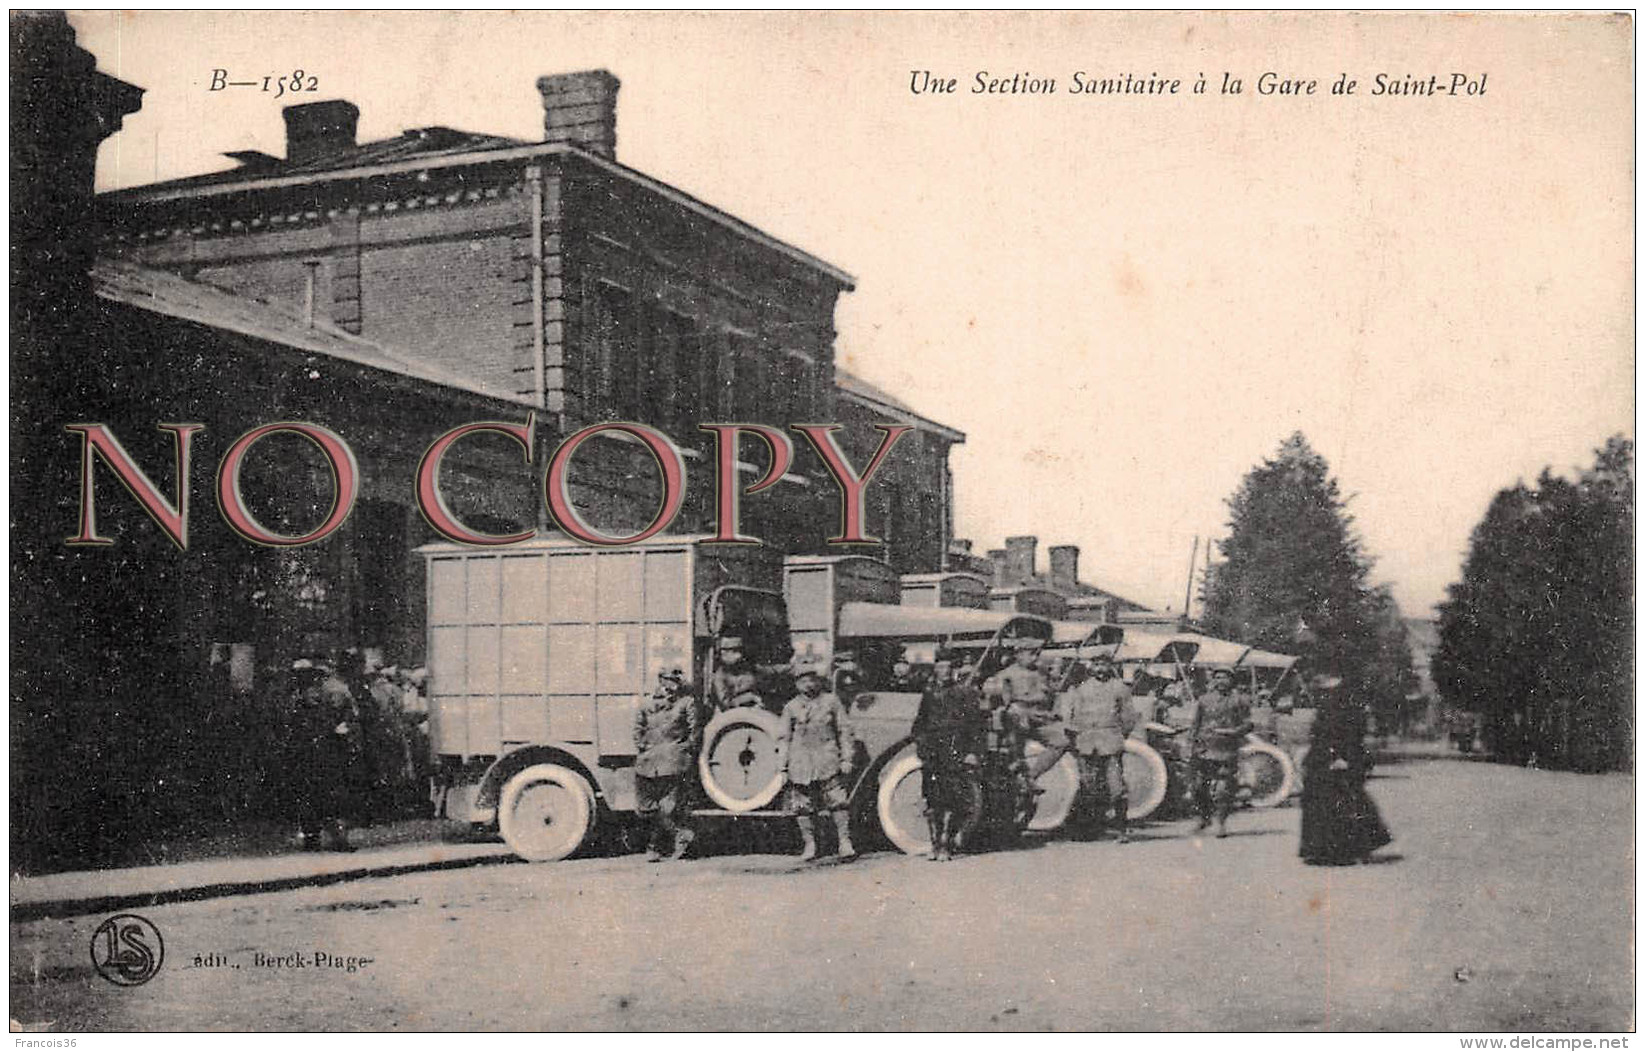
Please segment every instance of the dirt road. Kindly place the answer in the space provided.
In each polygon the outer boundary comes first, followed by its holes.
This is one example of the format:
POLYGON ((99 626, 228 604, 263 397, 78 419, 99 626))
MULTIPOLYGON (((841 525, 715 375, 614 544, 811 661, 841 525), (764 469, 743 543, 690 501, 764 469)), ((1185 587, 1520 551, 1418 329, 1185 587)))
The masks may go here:
POLYGON ((1633 779, 1530 771, 1447 759, 1383 765, 1370 786, 1397 838, 1384 864, 1340 869, 1305 868, 1296 859, 1298 812, 1293 808, 1236 815, 1228 840, 1192 837, 1187 822, 1148 827, 1134 844, 1054 842, 942 864, 880 853, 849 864, 799 864, 783 856, 725 856, 649 866, 634 856, 434 873, 140 910, 165 935, 165 966, 149 984, 124 990, 95 975, 87 948, 101 917, 13 924, 10 958, 13 1019, 54 1029, 604 1029, 1621 1030, 1632 1026, 1633 779))

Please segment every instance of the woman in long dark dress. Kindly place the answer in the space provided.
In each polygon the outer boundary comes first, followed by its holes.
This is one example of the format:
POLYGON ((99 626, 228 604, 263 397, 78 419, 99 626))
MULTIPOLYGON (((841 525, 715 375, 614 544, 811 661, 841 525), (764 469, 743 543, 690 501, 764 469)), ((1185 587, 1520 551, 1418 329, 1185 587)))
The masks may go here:
POLYGON ((1364 785, 1368 770, 1364 741, 1366 722, 1363 706, 1346 691, 1336 690, 1322 700, 1312 727, 1309 751, 1304 760, 1304 781, 1300 856, 1309 865, 1348 865, 1363 861, 1392 839, 1364 785))

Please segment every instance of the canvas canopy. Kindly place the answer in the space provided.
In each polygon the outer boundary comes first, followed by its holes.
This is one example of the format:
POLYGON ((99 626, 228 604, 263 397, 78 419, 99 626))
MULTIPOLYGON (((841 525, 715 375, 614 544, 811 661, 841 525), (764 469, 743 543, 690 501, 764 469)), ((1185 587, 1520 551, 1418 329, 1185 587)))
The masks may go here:
POLYGON ((1241 659, 1239 663, 1242 667, 1254 667, 1264 669, 1272 669, 1285 670, 1290 668, 1300 659, 1296 656, 1277 653, 1251 648, 1241 659))
POLYGON ((991 640, 1002 628, 1013 622, 1021 622, 1012 634, 1047 639, 1052 635, 1052 624, 1044 619, 1009 611, 986 611, 963 608, 918 607, 860 602, 849 602, 842 605, 839 616, 839 636, 909 639, 991 640))
POLYGON ((1192 660, 1196 665, 1219 667, 1234 667, 1252 650, 1249 646, 1197 633, 1179 633, 1172 637, 1173 643, 1192 643, 1196 649, 1192 660))
POLYGON ((1114 646, 1122 640, 1126 630, 1119 626, 1084 622, 1059 620, 1052 622, 1050 645, 1062 647, 1078 646, 1092 649, 1114 646))
POLYGON ((1173 648, 1174 635, 1127 627, 1115 655, 1117 661, 1171 662, 1173 650, 1177 652, 1178 658, 1185 661, 1192 660, 1195 648, 1191 646, 1173 648))

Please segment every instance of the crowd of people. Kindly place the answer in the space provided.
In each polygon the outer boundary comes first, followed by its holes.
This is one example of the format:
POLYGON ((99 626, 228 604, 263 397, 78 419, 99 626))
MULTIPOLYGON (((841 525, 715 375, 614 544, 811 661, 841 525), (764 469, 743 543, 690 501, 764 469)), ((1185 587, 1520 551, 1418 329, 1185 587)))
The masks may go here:
POLYGON ((281 686, 288 737, 284 809, 296 821, 303 850, 351 851, 348 826, 377 822, 418 812, 424 807, 429 767, 426 731, 427 710, 421 692, 426 672, 382 665, 371 653, 350 649, 334 659, 319 656, 295 660, 281 686))
MULTIPOLYGON (((1012 640, 1005 667, 980 682, 965 651, 941 649, 923 666, 899 656, 886 687, 922 695, 911 733, 919 760, 932 861, 950 860, 979 801, 978 774, 986 756, 1008 750, 1011 771, 1031 801, 1036 780, 1070 753, 1076 758, 1080 785, 1069 827, 1074 835, 1094 839, 1110 831, 1121 844, 1130 839, 1124 745, 1145 718, 1176 722, 1189 775, 1187 798, 1201 830, 1223 838, 1240 793, 1238 767, 1241 748, 1253 731, 1278 738, 1279 718, 1290 706, 1240 691, 1230 670, 1214 669, 1198 694, 1181 681, 1173 687, 1139 667, 1128 683, 1113 660, 1103 655, 1059 666, 1043 658, 1036 640, 1012 640)), ((663 671, 655 691, 637 713, 634 730, 639 811, 649 823, 648 859, 684 857, 696 837, 685 817, 703 725, 712 711, 749 706, 765 707, 774 682, 784 691, 778 745, 785 782, 783 804, 798 824, 804 860, 818 855, 817 821, 831 821, 841 857, 854 855, 846 803, 857 761, 850 714, 853 697, 867 686, 855 652, 841 650, 828 667, 806 662, 781 667, 755 664, 744 652, 740 638, 726 637, 717 645, 715 670, 701 699, 679 668, 663 671)), ((1304 859, 1317 864, 1362 860, 1390 839, 1362 785, 1368 766, 1352 700, 1333 694, 1323 698, 1306 767, 1310 789, 1304 799, 1304 859)))
MULTIPOLYGON (((917 664, 903 653, 863 655, 842 647, 828 664, 751 661, 740 637, 721 637, 705 691, 695 689, 681 668, 666 669, 637 711, 634 729, 637 808, 649 827, 646 855, 653 860, 684 857, 697 837, 688 815, 697 802, 695 777, 704 726, 715 711, 752 706, 778 713, 784 809, 795 817, 805 860, 830 838, 843 858, 855 854, 847 807, 854 776, 864 762, 851 725, 852 701, 865 690, 916 693, 921 697, 911 731, 920 764, 931 860, 951 860, 977 822, 983 767, 992 777, 1004 771, 1031 812, 1039 778, 1067 755, 1075 757, 1080 785, 1067 828, 1074 837, 1131 839, 1124 745, 1144 721, 1187 778, 1185 799, 1200 829, 1225 837, 1230 816, 1240 801, 1239 750, 1253 731, 1303 760, 1302 858, 1315 866, 1363 861, 1392 839, 1363 785, 1370 769, 1364 702, 1344 688, 1318 690, 1305 713, 1217 668, 1194 691, 1192 677, 1152 675, 1148 665, 1117 666, 1109 657, 1055 658, 1031 638, 1010 641, 1003 667, 985 677, 978 676, 979 651, 939 648, 917 664), (834 836, 819 840, 819 823, 834 836)), ((430 771, 424 670, 385 667, 372 651, 351 649, 260 671, 254 691, 232 685, 227 659, 211 661, 201 696, 219 699, 202 710, 187 740, 197 746, 193 795, 217 801, 225 817, 275 817, 294 823, 304 850, 350 851, 349 827, 426 813, 430 771)))

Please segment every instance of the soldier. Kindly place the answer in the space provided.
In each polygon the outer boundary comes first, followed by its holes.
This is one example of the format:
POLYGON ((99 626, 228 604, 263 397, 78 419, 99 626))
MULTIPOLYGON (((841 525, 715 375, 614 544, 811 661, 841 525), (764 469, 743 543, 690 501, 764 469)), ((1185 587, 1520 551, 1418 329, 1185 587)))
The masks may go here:
POLYGON ((361 725, 355 699, 346 682, 322 660, 300 659, 293 665, 299 751, 296 764, 298 812, 304 850, 355 851, 349 842, 346 818, 356 810, 355 791, 360 781, 361 725))
POLYGON ((636 794, 639 814, 651 819, 652 827, 647 846, 647 862, 660 862, 666 847, 672 859, 682 859, 695 838, 695 833, 676 820, 686 779, 697 750, 698 718, 696 701, 679 668, 661 671, 657 688, 637 711, 634 725, 636 794))
POLYGON ((857 660, 856 652, 848 648, 842 648, 836 651, 833 662, 832 689, 834 693, 848 709, 853 703, 855 697, 863 688, 863 676, 857 660))
POLYGON ((968 786, 969 769, 977 766, 984 728, 984 713, 975 687, 956 681, 952 656, 945 652, 938 653, 931 680, 925 688, 911 731, 922 766, 923 791, 932 846, 931 861, 951 860, 963 819, 962 811, 974 805, 968 786))
POLYGON ((1036 659, 1034 666, 1054 692, 1062 682, 1062 677, 1059 673, 1070 668, 1052 654, 1042 650, 1036 659))
POLYGON ((898 656, 894 662, 891 675, 890 689, 897 692, 923 692, 925 685, 924 678, 913 666, 906 656, 898 656))
POLYGON ((740 637, 725 636, 718 641, 719 659, 711 683, 711 700, 716 708, 722 710, 741 707, 761 707, 764 700, 758 691, 756 668, 743 654, 743 643, 740 637))
POLYGON ((1197 764, 1195 775, 1195 796, 1200 816, 1197 829, 1205 830, 1215 818, 1217 838, 1226 837, 1226 821, 1236 792, 1238 753, 1245 737, 1252 729, 1248 704, 1243 696, 1233 691, 1233 675, 1227 668, 1213 671, 1210 689, 1199 698, 1192 723, 1192 746, 1197 764))
POLYGON ((1055 700, 1045 676, 1035 667, 1039 641, 1029 638, 1011 640, 1013 663, 991 678, 985 688, 985 693, 997 695, 1006 708, 1020 736, 1038 741, 1046 748, 1025 760, 1027 775, 1031 783, 1056 763, 1068 749, 1067 736, 1054 710, 1055 700))
POLYGON ((1127 822, 1128 796, 1123 769, 1124 743, 1139 721, 1131 700, 1131 691, 1118 677, 1108 657, 1097 657, 1089 677, 1059 698, 1058 709, 1080 763, 1082 788, 1087 808, 1093 808, 1098 820, 1094 832, 1100 832, 1101 816, 1107 807, 1112 807, 1119 843, 1129 842, 1127 822))
POLYGON ((796 814, 803 843, 802 861, 817 857, 814 817, 818 811, 830 811, 836 829, 840 857, 849 858, 856 854, 849 835, 847 782, 851 774, 855 743, 848 716, 837 696, 824 690, 825 682, 822 671, 814 665, 801 665, 795 676, 800 693, 786 704, 780 718, 779 751, 782 758, 782 772, 787 778, 787 807, 796 814))
POLYGON ((1263 689, 1257 692, 1255 702, 1252 707, 1251 716, 1255 734, 1271 744, 1279 744, 1279 720, 1280 712, 1271 690, 1263 689))

